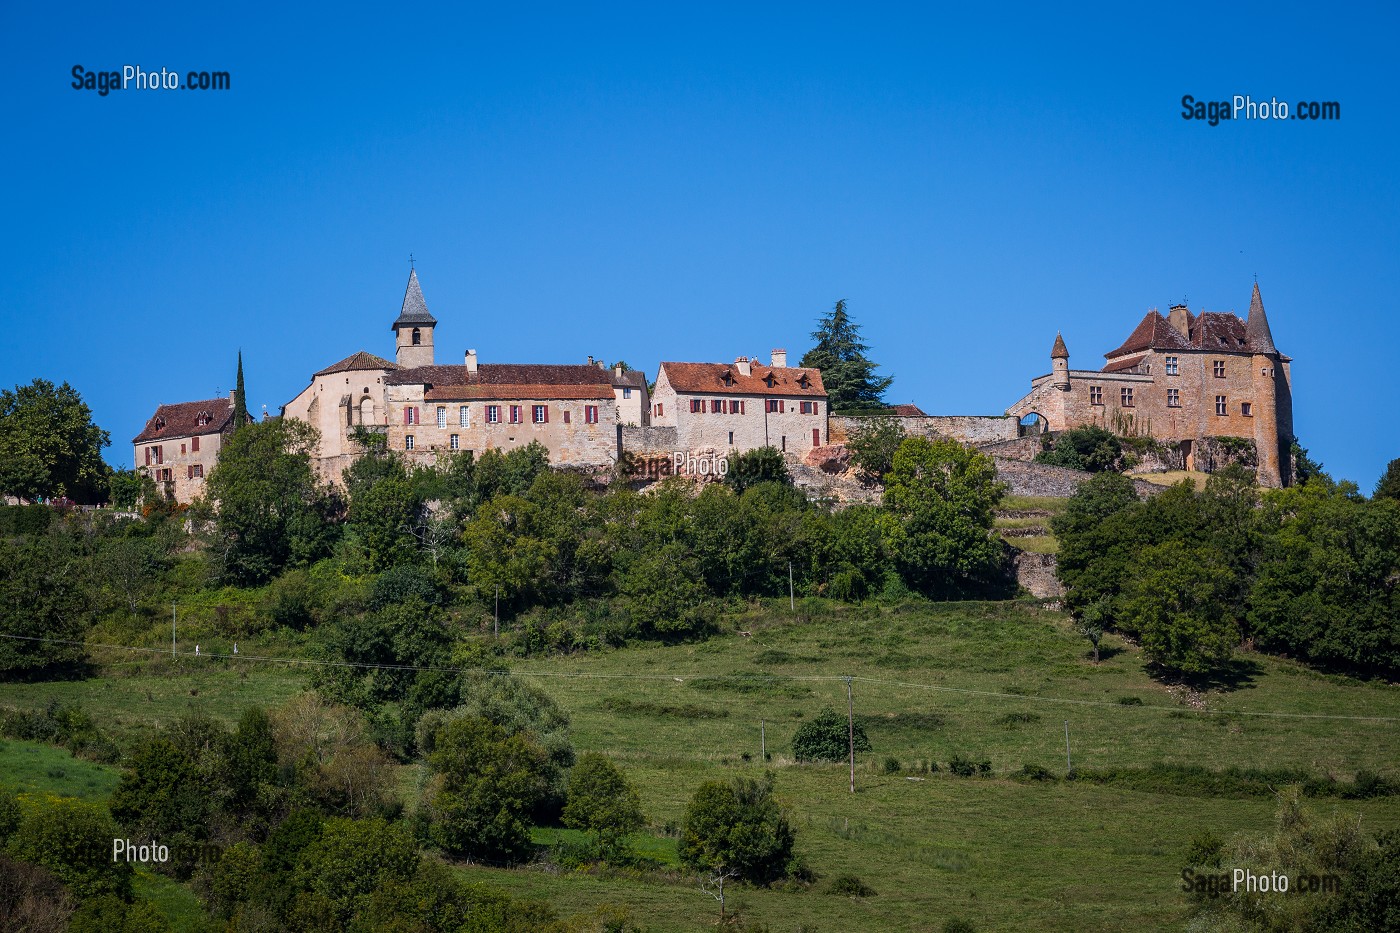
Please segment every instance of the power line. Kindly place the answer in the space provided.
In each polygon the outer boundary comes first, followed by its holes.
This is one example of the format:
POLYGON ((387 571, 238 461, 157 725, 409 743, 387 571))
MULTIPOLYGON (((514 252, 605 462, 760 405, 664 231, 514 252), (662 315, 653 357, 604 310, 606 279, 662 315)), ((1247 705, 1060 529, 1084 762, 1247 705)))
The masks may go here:
MULTIPOLYGON (((1215 715, 1380 723, 1400 723, 1400 717, 1234 710, 1184 710, 1180 707, 1142 704, 1127 706, 1116 701, 1041 696, 856 676, 816 674, 804 675, 784 675, 747 673, 729 674, 686 672, 630 673, 626 672, 543 671, 468 668, 448 666, 399 664, 253 655, 248 653, 228 654, 200 652, 199 659, 270 663, 372 670, 490 674, 568 680, 625 680, 671 682, 730 680, 750 682, 756 679, 769 679, 776 683, 844 683, 849 680, 883 687, 953 693, 999 700, 1061 704, 1129 711, 1190 712, 1215 715)), ((76 640, 1 634, 0 638, 107 650, 166 654, 165 649, 140 646, 93 644, 76 640)), ((197 657, 192 651, 180 651, 178 656, 197 657)))

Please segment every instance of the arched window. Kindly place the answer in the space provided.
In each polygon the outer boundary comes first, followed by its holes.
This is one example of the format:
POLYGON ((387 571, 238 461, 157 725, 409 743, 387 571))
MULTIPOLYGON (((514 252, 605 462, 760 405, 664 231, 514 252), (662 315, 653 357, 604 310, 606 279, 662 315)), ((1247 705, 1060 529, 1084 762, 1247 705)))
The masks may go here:
POLYGON ((421 334, 419 328, 415 327, 412 331, 411 342, 413 346, 417 346, 421 345, 421 334))
POLYGON ((374 414, 374 405, 372 397, 366 396, 360 401, 360 423, 363 425, 372 425, 375 423, 374 414))

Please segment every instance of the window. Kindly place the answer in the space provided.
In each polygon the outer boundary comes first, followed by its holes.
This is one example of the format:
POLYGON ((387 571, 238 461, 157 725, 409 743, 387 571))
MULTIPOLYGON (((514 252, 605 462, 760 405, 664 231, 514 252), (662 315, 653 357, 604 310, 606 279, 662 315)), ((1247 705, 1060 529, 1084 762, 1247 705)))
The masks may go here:
POLYGON ((169 468, 165 468, 160 471, 162 482, 173 482, 173 471, 169 468))
POLYGON ((630 399, 632 396, 632 389, 629 387, 624 387, 623 392, 623 399, 630 399))
POLYGON ((1243 402, 1240 407, 1241 415, 1247 417, 1252 417, 1252 403, 1248 402, 1243 402))
POLYGON ((1216 378, 1225 378, 1225 362, 1222 360, 1213 361, 1213 371, 1216 378))
POLYGON ((571 414, 568 409, 564 409, 562 414, 564 424, 571 424, 571 414))
POLYGON ((693 399, 690 402, 690 411, 693 413, 700 413, 704 411, 703 400, 693 399))
POLYGON ((1215 398, 1216 414, 1219 416, 1224 416, 1228 414, 1228 405, 1226 396, 1218 395, 1215 398))
POLYGON ((1089 386, 1089 396, 1091 405, 1100 406, 1104 405, 1102 386, 1089 386))
POLYGON ((155 455, 155 461, 157 465, 163 464, 163 445, 158 445, 153 448, 155 455))
POLYGON ((411 342, 413 346, 417 346, 421 345, 421 334, 420 329, 415 327, 412 331, 411 336, 411 342))
POLYGON ((781 450, 784 451, 786 450, 786 437, 785 435, 781 437, 781 450))
POLYGON ((724 400, 716 399, 712 399, 710 405, 710 411, 713 413, 726 413, 726 405, 724 400))
POLYGON ((181 455, 185 455, 187 452, 187 446, 184 442, 181 445, 181 455))
POLYGON ((1134 389, 1130 387, 1125 387, 1120 389, 1120 403, 1122 407, 1133 407, 1134 403, 1133 396, 1134 389))
POLYGON ((1168 407, 1181 407, 1179 395, 1179 390, 1175 388, 1167 388, 1167 403, 1168 407))
POLYGON ((742 400, 734 400, 730 402, 730 409, 731 413, 743 414, 745 409, 745 402, 742 400))
POLYGON ((447 409, 443 406, 438 406, 436 409, 436 413, 437 427, 444 430, 447 426, 447 409))
POLYGON ((728 435, 728 444, 733 447, 734 441, 734 432, 729 430, 728 435))
POLYGON ((532 419, 534 423, 541 424, 548 423, 549 419, 548 414, 548 405, 536 405, 532 407, 532 419))
POLYGON ((767 412, 772 413, 780 413, 782 410, 782 404, 781 400, 775 399, 767 399, 767 412))
POLYGON ((585 405, 585 421, 589 424, 597 424, 599 421, 599 406, 595 405, 585 405))
POLYGON ((770 373, 764 377, 764 381, 767 387, 771 389, 775 385, 776 381, 775 377, 770 373))
POLYGON ((486 422, 491 424, 500 423, 500 406, 496 405, 488 405, 486 408, 486 422))
POLYGON ((803 414, 818 414, 818 403, 810 401, 802 401, 800 404, 800 412, 803 414))
POLYGON ((191 452, 200 452, 200 438, 196 436, 191 439, 191 452))
POLYGON ((523 423, 523 406, 515 405, 509 406, 509 423, 516 424, 523 423))
POLYGON ((459 427, 466 428, 470 427, 470 410, 468 405, 463 405, 459 407, 459 417, 458 419, 459 427))
POLYGON ((655 415, 659 417, 663 415, 663 403, 655 403, 655 415))
POLYGON ((411 425, 416 425, 420 424, 420 414, 419 409, 415 406, 405 406, 404 411, 404 423, 406 426, 411 425))
POLYGON ((198 479, 203 478, 203 468, 202 464, 196 464, 192 466, 193 473, 193 477, 198 479))
POLYGON ((405 436, 405 450, 414 450, 414 436, 410 434, 405 436))
POLYGON ((1179 370, 1178 357, 1168 355, 1165 359, 1165 373, 1168 375, 1179 375, 1179 370))
POLYGON ((459 435, 454 433, 455 434, 450 435, 449 446, 451 450, 455 451, 460 449, 460 439, 459 435))

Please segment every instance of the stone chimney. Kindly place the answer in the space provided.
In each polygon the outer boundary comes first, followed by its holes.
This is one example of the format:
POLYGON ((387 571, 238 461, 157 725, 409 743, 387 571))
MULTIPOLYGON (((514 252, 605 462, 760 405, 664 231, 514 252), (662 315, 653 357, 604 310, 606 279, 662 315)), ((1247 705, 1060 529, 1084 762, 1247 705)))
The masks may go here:
POLYGON ((606 370, 607 368, 605 361, 601 359, 596 360, 596 364, 599 369, 606 370))
POLYGON ((1169 324, 1181 334, 1189 339, 1189 312, 1186 304, 1181 303, 1170 306, 1168 320, 1169 324))
POLYGON ((775 348, 771 354, 771 362, 772 368, 787 368, 787 354, 785 349, 775 348))
POLYGON ((590 354, 587 358, 587 365, 591 366, 595 365, 595 358, 590 354))
POLYGON ((622 365, 619 363, 615 365, 613 370, 615 378, 620 380, 624 374, 624 370, 622 365))
POLYGON ((465 355, 465 365, 468 373, 476 373, 478 370, 478 364, 477 351, 474 349, 467 349, 465 355))
POLYGON ((752 375, 751 360, 747 357, 741 356, 736 359, 735 364, 739 372, 743 376, 748 377, 752 375))

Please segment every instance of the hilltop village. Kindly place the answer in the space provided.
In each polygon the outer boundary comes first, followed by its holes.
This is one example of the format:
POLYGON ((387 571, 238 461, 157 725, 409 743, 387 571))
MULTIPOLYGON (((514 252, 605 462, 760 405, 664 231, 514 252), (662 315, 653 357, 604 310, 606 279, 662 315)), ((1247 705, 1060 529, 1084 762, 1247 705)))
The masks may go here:
MULTIPOLYGON (((468 348, 458 362, 441 359, 434 341, 437 320, 429 310, 415 270, 410 273, 398 316, 391 324, 395 345, 392 361, 363 349, 312 374, 305 388, 281 408, 281 416, 305 421, 320 432, 312 460, 321 479, 336 484, 372 434, 411 461, 430 462, 445 453, 544 445, 553 465, 608 473, 623 461, 644 476, 701 472, 728 455, 770 446, 782 452, 799 484, 840 493, 850 459, 843 445, 858 420, 832 412, 820 370, 790 365, 785 349, 774 349, 767 361, 741 355, 731 362, 662 361, 650 386, 644 373, 591 358, 576 364, 491 362, 468 348)), ((1055 470, 1030 463, 1048 435, 1092 424, 1126 437, 1150 439, 1146 468, 1212 471, 1228 461, 1251 464, 1263 486, 1289 485, 1292 441, 1291 358, 1277 350, 1256 282, 1247 317, 1172 306, 1167 316, 1151 309, 1100 369, 1070 369, 1068 345, 1057 333, 1050 354, 1050 373, 1033 377, 1028 394, 997 416, 928 415, 912 404, 888 409, 908 435, 950 437, 990 452, 1013 489, 1054 494, 1055 470)), ((177 502, 198 498, 234 420, 231 396, 160 405, 132 442, 135 465, 177 502)))

